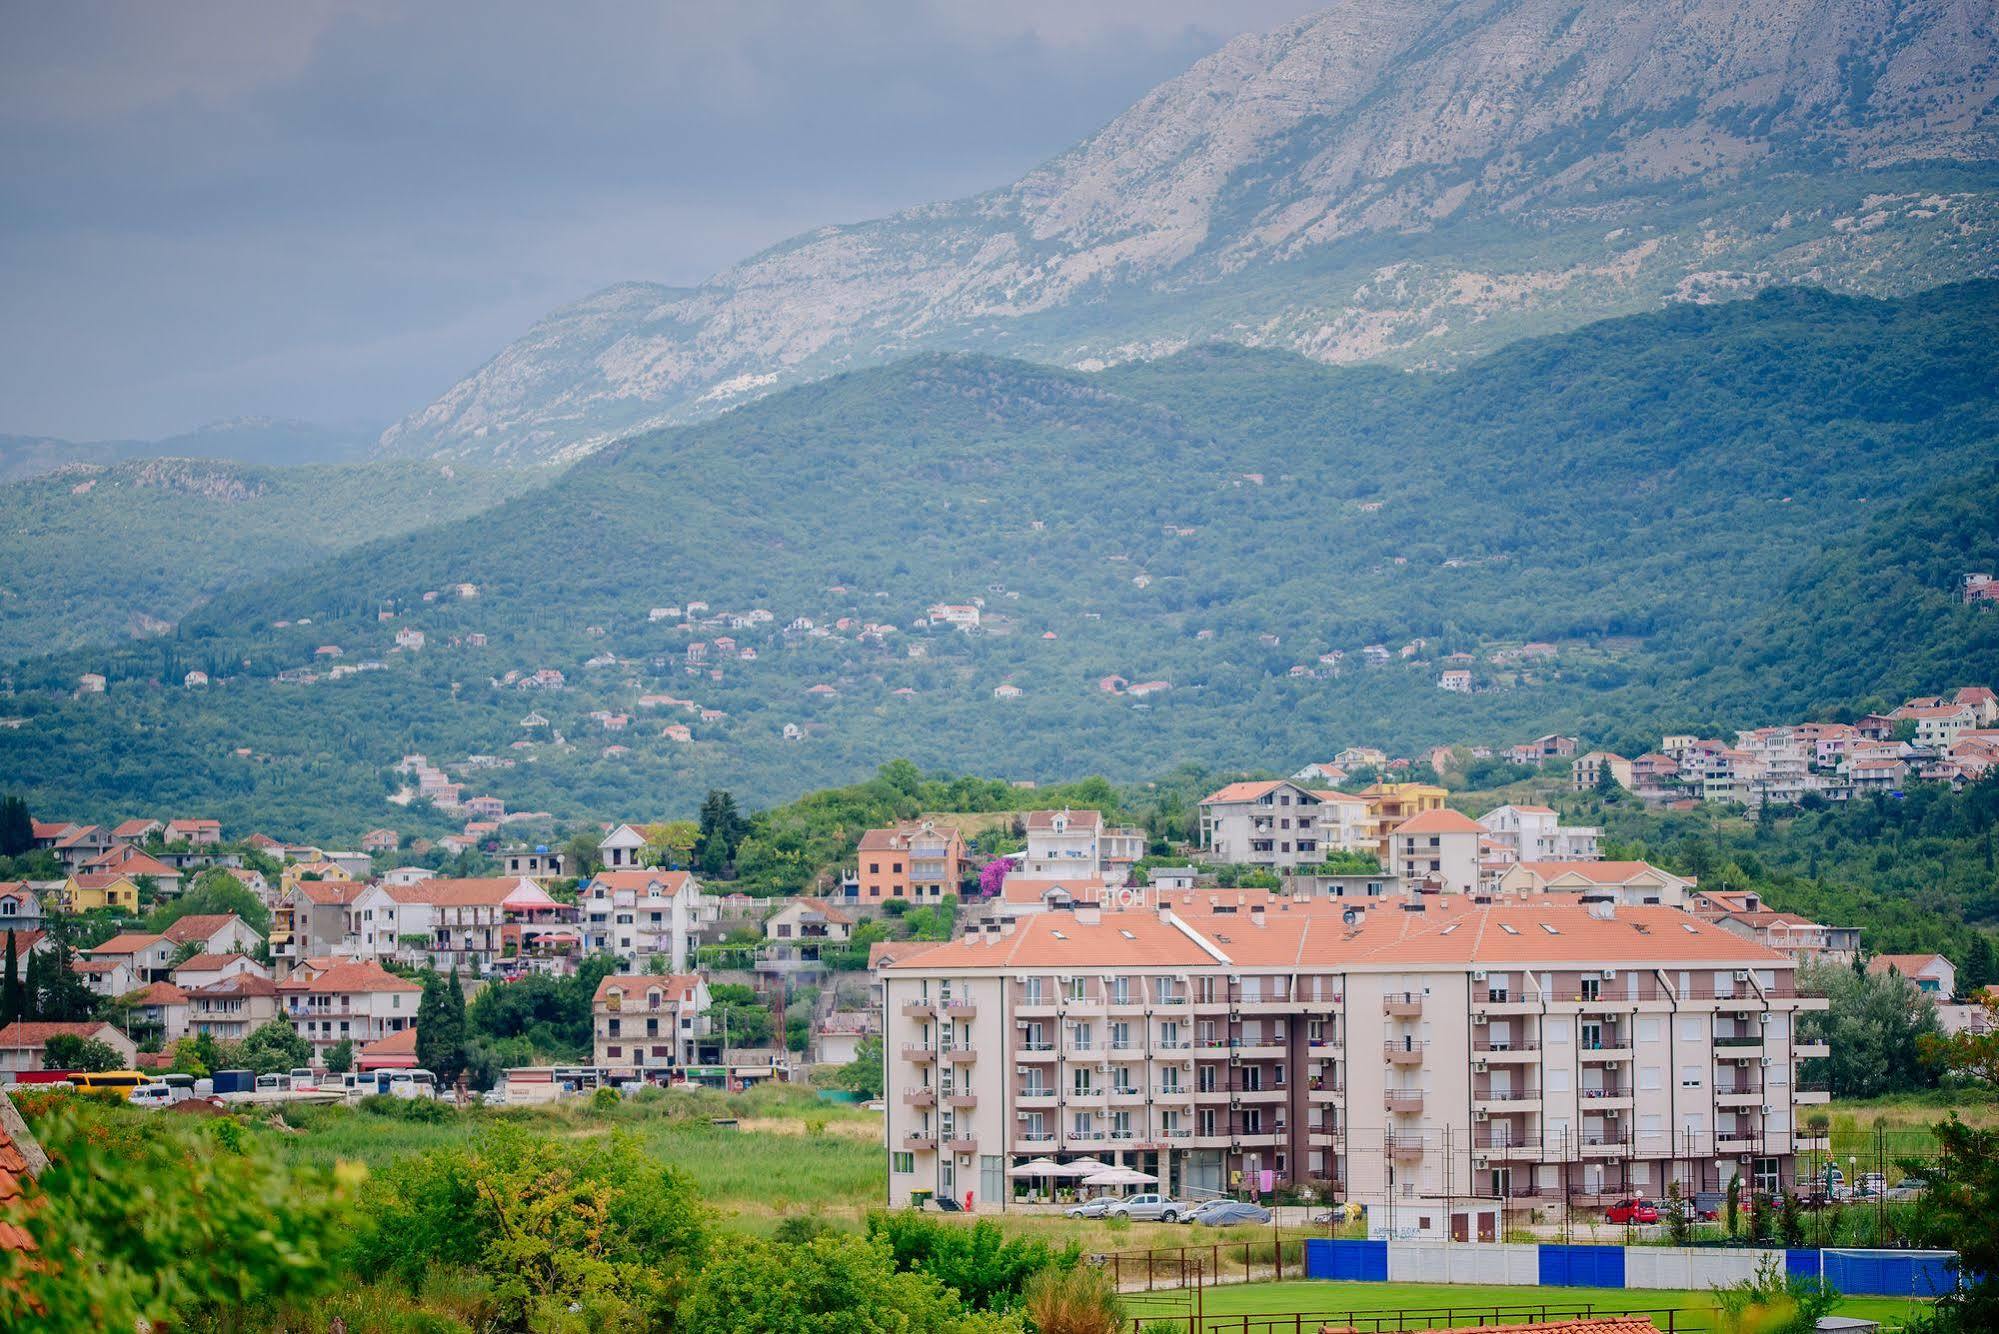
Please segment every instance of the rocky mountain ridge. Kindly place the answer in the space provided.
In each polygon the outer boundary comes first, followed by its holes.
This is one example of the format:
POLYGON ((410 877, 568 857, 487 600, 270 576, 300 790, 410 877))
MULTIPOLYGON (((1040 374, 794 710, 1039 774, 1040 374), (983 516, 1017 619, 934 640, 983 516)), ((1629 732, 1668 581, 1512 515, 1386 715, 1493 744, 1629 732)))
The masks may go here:
POLYGON ((567 461, 635 429, 706 415, 785 383, 927 349, 986 350, 1090 368, 1218 339, 1293 349, 1320 360, 1442 365, 1513 339, 1678 300, 1706 300, 1796 281, 1879 295, 1999 272, 1999 48, 1991 6, 1978 0, 1684 0, 1580 4, 1572 0, 1346 0, 1271 33, 1241 37, 1142 99, 1097 134, 1003 190, 792 238, 689 290, 623 283, 554 313, 484 367, 382 436, 382 450, 530 463, 567 461))

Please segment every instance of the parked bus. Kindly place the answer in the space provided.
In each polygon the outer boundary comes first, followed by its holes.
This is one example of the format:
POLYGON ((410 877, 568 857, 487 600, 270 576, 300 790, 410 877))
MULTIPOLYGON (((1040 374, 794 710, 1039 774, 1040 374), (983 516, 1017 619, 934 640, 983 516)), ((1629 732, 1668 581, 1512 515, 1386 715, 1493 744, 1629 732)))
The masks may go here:
POLYGON ((148 1081, 148 1076, 136 1070, 120 1070, 116 1071, 71 1073, 68 1080, 79 1093, 109 1101, 120 1102, 126 1100, 131 1092, 148 1081))
POLYGON ((419 1069, 404 1069, 390 1072, 389 1092, 391 1096, 406 1099, 434 1099, 438 1096, 435 1076, 431 1071, 419 1069))

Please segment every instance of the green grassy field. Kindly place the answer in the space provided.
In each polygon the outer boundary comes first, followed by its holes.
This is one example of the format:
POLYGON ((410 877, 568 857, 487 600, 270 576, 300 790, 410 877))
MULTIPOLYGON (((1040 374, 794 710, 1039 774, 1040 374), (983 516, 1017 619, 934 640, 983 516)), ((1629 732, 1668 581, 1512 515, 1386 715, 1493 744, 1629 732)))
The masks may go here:
MULTIPOLYGON (((1710 1334, 1717 1329, 1711 1293, 1685 1291, 1304 1281, 1221 1286, 1202 1293, 1203 1316, 1305 1315, 1327 1317, 1330 1324, 1344 1324, 1344 1313, 1453 1311, 1462 1318, 1447 1323, 1473 1324, 1497 1311, 1518 1312, 1522 1324, 1529 1319, 1527 1310, 1616 1312, 1647 1310, 1657 1326, 1674 1329, 1710 1334)), ((1921 1306, 1900 1298, 1844 1298, 1838 1312, 1898 1324, 1921 1306)), ((1184 1319, 1191 1308, 1188 1294, 1136 1294, 1128 1299, 1128 1314, 1148 1319, 1184 1319)), ((1249 1334, 1275 1334, 1276 1327, 1250 1322, 1249 1334)), ((1371 1324, 1362 1319, 1360 1329, 1371 1330, 1371 1324)), ((1307 1321, 1305 1329, 1315 1331, 1316 1323, 1307 1321)))

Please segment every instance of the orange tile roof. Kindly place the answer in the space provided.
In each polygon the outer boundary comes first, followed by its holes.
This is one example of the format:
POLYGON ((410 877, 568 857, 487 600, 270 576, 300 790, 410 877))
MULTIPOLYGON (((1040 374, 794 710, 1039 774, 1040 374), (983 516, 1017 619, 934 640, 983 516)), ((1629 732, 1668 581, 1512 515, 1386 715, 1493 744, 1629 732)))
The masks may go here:
POLYGON ((157 944, 166 937, 151 933, 119 933, 100 944, 82 952, 94 956, 118 956, 135 954, 157 944))
POLYGON ((344 906, 350 903, 369 886, 364 882, 348 880, 301 880, 297 881, 295 887, 310 903, 320 906, 344 906))
POLYGON ((271 979, 255 973, 245 973, 231 975, 210 984, 185 989, 190 999, 240 997, 273 996, 277 994, 278 984, 271 979))
POLYGON ((1281 785, 1279 780, 1241 781, 1229 783, 1204 798, 1201 804, 1217 803, 1221 804, 1253 801, 1281 785))
POLYGON ((352 993, 421 992, 421 987, 417 983, 390 973, 373 962, 335 962, 312 979, 292 978, 278 985, 278 991, 289 993, 352 993))
POLYGON ((520 887, 521 876, 455 879, 433 878, 410 885, 383 885, 382 890, 400 904, 428 904, 446 906, 497 906, 520 887))
POLYGON ((1107 913, 1089 925, 1064 912, 1022 917, 1012 934, 970 936, 888 964, 888 968, 946 968, 1175 967, 1368 968, 1496 966, 1524 967, 1619 964, 1791 968, 1789 957, 1671 907, 1620 908, 1611 918, 1599 918, 1580 905, 1548 902, 1483 906, 1459 896, 1434 896, 1420 913, 1407 911, 1398 903, 1356 904, 1345 900, 1273 901, 1260 914, 1178 913, 1179 927, 1150 912, 1107 913), (1357 926, 1347 927, 1342 914, 1357 905, 1366 908, 1357 926))
POLYGON ((160 1006, 184 1004, 188 1001, 187 993, 175 985, 165 982, 157 982, 133 991, 120 998, 122 1003, 137 1006, 160 1006))
POLYGON ((24 1121, 19 1118, 5 1092, 0 1090, 0 1251, 26 1252, 37 1249, 33 1238, 17 1220, 23 1219, 27 1209, 35 1207, 25 1191, 25 1182, 46 1163, 24 1121))
POLYGON ((213 953, 203 952, 191 956, 176 966, 175 971, 203 972, 215 971, 228 966, 239 960, 244 960, 250 957, 238 952, 213 953))
POLYGON ((97 1038, 107 1030, 122 1037, 114 1025, 101 1021, 15 1021, 0 1029, 0 1049, 18 1050, 43 1048, 50 1037, 64 1035, 86 1038, 97 1038))
POLYGON ((600 871, 590 879, 590 883, 603 885, 614 890, 624 889, 642 891, 657 883, 668 895, 676 894, 689 878, 689 872, 651 869, 635 870, 612 870, 600 871))
POLYGON ((1575 875, 1599 884, 1620 884, 1647 874, 1667 876, 1672 874, 1643 861, 1522 861, 1516 865, 1547 880, 1566 875, 1575 875))
POLYGON ((163 933, 165 938, 177 944, 183 944, 193 940, 204 940, 227 928, 231 922, 242 921, 236 914, 194 914, 181 917, 167 927, 163 933))
POLYGON ((1485 828, 1469 817, 1451 809, 1438 809, 1420 813, 1396 826, 1392 832, 1396 835, 1486 833, 1485 828))
POLYGON ((601 979, 592 1002, 603 1002, 611 990, 643 993, 653 988, 662 989, 665 1001, 676 1002, 692 998, 701 982, 699 975, 613 974, 601 979))

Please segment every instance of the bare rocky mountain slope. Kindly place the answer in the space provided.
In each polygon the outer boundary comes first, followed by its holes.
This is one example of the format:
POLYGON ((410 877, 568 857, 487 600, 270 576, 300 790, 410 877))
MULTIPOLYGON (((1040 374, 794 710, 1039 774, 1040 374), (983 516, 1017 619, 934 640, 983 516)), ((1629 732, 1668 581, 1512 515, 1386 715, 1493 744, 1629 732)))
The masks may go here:
POLYGON ((1273 32, 1239 39, 1151 93, 1094 136, 1003 190, 795 237, 691 289, 621 284, 553 314, 486 366, 383 435, 383 450, 529 463, 570 460, 634 429, 716 412, 784 383, 927 349, 981 349, 1084 367, 1161 354, 1214 338, 1292 349, 1321 360, 1446 365, 1515 338, 1680 300, 1714 299, 1791 281, 1883 295, 1999 272, 1999 27, 1990 0, 1444 0, 1346 0, 1273 32))

